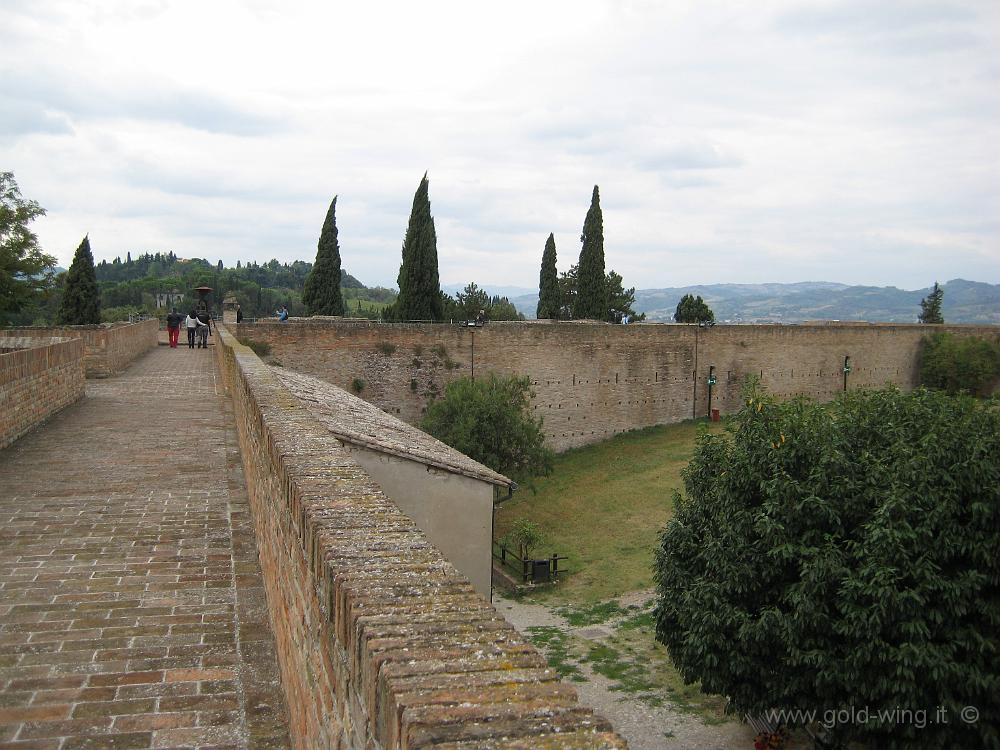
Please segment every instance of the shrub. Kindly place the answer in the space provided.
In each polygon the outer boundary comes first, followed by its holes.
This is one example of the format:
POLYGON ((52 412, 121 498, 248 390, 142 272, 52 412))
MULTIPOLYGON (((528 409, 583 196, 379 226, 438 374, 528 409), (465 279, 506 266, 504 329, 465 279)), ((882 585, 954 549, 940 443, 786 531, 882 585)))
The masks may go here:
POLYGON ((955 397, 923 389, 907 394, 894 390, 849 392, 825 407, 801 400, 779 404, 754 392, 728 427, 729 435, 703 435, 685 475, 686 498, 675 495, 676 513, 663 532, 656 555, 657 632, 687 683, 701 680, 704 690, 729 696, 732 711, 762 713, 772 709, 813 710, 819 721, 830 709, 923 710, 931 717, 942 706, 949 723, 910 723, 872 712, 867 722, 837 724, 830 730, 833 742, 864 742, 877 748, 1000 747, 1000 554, 1000 411, 967 396, 955 397), (978 723, 964 723, 958 713, 968 705, 979 711, 978 723))
POLYGON ((377 350, 383 354, 387 356, 392 355, 397 349, 396 345, 389 342, 380 342, 377 346, 377 350))
POLYGON ((443 397, 428 406, 421 427, 435 437, 489 467, 521 483, 530 483, 530 477, 551 473, 553 452, 545 446, 541 429, 542 421, 533 419, 528 410, 531 396, 530 381, 527 377, 491 375, 475 380, 460 378, 447 385, 443 397))
POLYGON ((356 394, 360 394, 364 389, 366 384, 364 380, 360 378, 354 378, 351 383, 351 390, 356 394))
POLYGON ((501 541, 505 547, 516 549, 521 560, 527 560, 533 551, 545 541, 544 535, 537 523, 523 518, 515 521, 509 531, 504 536, 501 541))
POLYGON ((923 386, 944 390, 952 394, 965 391, 975 395, 985 395, 992 381, 1000 375, 1000 345, 979 337, 958 337, 946 332, 939 332, 923 339, 920 361, 920 381, 923 386))

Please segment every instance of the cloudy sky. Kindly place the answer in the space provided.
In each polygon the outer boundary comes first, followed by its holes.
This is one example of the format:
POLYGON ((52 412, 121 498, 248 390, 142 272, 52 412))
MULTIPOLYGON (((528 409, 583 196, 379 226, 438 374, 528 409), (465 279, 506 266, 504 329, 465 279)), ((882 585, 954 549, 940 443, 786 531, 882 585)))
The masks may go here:
POLYGON ((394 286, 413 192, 427 170, 443 281, 536 287, 544 239, 554 231, 561 271, 578 259, 580 232, 594 184, 601 186, 607 265, 639 289, 703 283, 823 280, 917 288, 958 277, 1000 284, 1000 1, 847 0, 843 2, 668 0, 508 0, 504 3, 258 0, 0 0, 0 170, 13 171, 23 194, 49 210, 34 226, 44 248, 66 266, 85 232, 98 259, 150 250, 225 261, 313 259, 325 211, 335 194, 343 266, 368 285, 394 286))

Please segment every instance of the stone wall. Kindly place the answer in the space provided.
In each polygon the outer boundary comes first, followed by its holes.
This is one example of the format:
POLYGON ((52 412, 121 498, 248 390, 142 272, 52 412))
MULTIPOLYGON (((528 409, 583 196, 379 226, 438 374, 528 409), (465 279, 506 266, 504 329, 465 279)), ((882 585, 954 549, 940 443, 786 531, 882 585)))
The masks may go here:
POLYGON ((159 322, 154 318, 137 323, 119 323, 108 325, 95 325, 11 328, 0 330, 0 336, 82 338, 85 348, 85 369, 87 378, 104 378, 122 371, 139 356, 157 345, 159 322))
MULTIPOLYGON (((741 385, 747 375, 758 375, 767 390, 783 398, 802 394, 825 401, 843 389, 843 358, 851 357, 848 388, 894 385, 911 389, 916 383, 920 344, 929 327, 916 325, 851 324, 727 326, 704 328, 690 325, 644 324, 623 326, 577 322, 491 323, 481 328, 445 325, 383 324, 358 320, 304 319, 284 323, 264 322, 240 325, 235 331, 241 339, 267 342, 283 366, 321 378, 347 389, 361 385, 360 396, 412 423, 418 422, 427 401, 454 378, 493 371, 529 375, 535 391, 533 410, 543 418, 548 443, 557 451, 598 441, 620 432, 709 414, 707 379, 713 365, 716 377, 711 407, 725 414, 738 408, 741 385)), ((934 326, 961 335, 974 334, 1000 340, 1000 327, 934 326)))
POLYGON ((9 445, 21 436, 57 412, 84 396, 83 344, 81 340, 55 337, 42 338, 6 337, 0 339, 0 449, 9 445))
POLYGON ((544 659, 488 604, 379 488, 325 427, 313 418, 260 360, 219 325, 215 349, 227 388, 232 396, 270 614, 276 639, 294 746, 301 748, 415 749, 420 748, 625 748, 608 723, 577 703, 575 691, 546 666, 544 659))

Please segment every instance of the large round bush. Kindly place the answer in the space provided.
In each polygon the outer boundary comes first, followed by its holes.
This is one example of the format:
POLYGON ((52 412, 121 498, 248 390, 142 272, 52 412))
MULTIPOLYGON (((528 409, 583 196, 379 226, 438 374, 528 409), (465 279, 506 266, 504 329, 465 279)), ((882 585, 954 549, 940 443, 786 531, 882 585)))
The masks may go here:
POLYGON ((827 405, 800 400, 780 404, 753 392, 724 435, 704 436, 685 475, 686 497, 676 496, 676 513, 662 534, 655 563, 658 587, 657 634, 686 680, 700 680, 705 690, 729 696, 733 711, 763 713, 777 709, 789 725, 816 722, 828 728, 834 739, 866 741, 879 748, 1000 747, 1000 413, 996 404, 924 390, 853 392, 827 405))

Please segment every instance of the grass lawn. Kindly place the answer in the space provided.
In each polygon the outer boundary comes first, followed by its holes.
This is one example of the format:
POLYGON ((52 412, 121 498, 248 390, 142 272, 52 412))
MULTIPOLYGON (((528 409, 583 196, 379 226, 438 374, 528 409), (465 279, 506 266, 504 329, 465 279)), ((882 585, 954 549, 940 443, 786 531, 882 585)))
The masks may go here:
POLYGON ((569 571, 558 586, 539 591, 536 598, 552 602, 591 603, 652 587, 652 557, 659 533, 672 513, 672 492, 683 487, 680 472, 690 460, 699 431, 722 431, 722 425, 699 420, 627 432, 602 443, 568 451, 557 456, 553 474, 537 481, 537 494, 523 489, 497 510, 496 533, 500 538, 517 519, 525 518, 539 524, 547 540, 535 553, 540 557, 557 553, 570 559, 564 563, 569 571))

